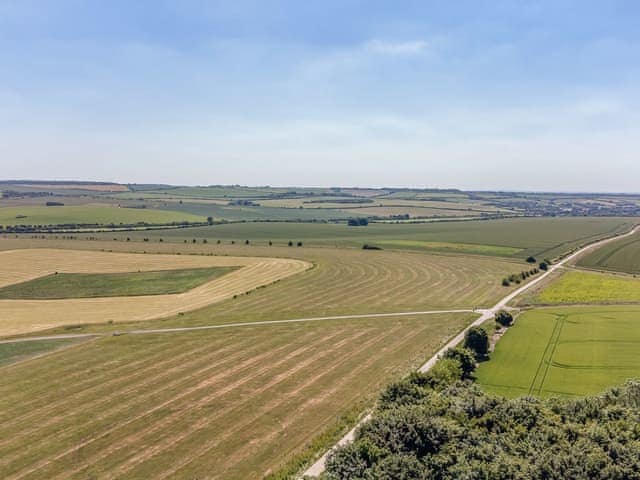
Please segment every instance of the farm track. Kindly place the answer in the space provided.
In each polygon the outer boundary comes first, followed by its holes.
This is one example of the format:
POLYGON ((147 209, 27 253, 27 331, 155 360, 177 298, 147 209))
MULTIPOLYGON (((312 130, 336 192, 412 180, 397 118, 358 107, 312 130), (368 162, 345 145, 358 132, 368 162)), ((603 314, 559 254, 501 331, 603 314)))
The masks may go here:
POLYGON ((50 328, 61 325, 146 320, 165 317, 197 309, 222 301, 302 272, 312 266, 309 262, 291 259, 246 257, 130 254, 63 250, 33 249, 0 252, 3 267, 0 273, 0 285, 6 285, 57 272, 76 273, 108 273, 132 271, 161 270, 214 266, 243 266, 241 268, 181 294, 121 297, 85 298, 57 300, 0 300, 0 335, 13 335, 50 328))
MULTIPOLYGON (((513 299, 542 282, 559 269, 563 268, 565 264, 570 264, 584 255, 610 243, 633 236, 640 230, 640 226, 636 225, 628 232, 593 242, 580 248, 554 264, 545 272, 505 296, 491 308, 483 311, 481 316, 468 325, 452 338, 434 355, 417 370, 425 374, 431 369, 448 349, 453 348, 463 341, 465 333, 472 327, 481 325, 486 321, 490 319, 500 310, 506 307, 513 299)), ((336 447, 352 442, 358 427, 369 419, 371 415, 366 415, 358 424, 343 436, 335 445, 308 468, 303 472, 303 477, 319 477, 325 470, 325 466, 328 456, 336 447)))

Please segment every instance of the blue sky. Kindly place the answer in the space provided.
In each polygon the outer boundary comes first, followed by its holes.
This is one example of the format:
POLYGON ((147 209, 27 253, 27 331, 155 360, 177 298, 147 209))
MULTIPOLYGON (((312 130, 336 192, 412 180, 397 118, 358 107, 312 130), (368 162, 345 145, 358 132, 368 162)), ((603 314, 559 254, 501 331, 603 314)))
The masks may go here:
POLYGON ((639 191, 640 167, 640 1, 353 1, 144 1, 0 1, 0 177, 110 180, 183 184, 419 186, 488 189, 639 191))

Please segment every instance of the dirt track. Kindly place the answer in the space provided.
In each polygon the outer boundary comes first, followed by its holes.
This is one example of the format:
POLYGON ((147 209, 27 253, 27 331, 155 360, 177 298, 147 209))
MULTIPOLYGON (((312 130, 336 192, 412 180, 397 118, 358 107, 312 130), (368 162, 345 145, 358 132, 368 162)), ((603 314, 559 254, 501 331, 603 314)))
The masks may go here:
POLYGON ((108 273, 117 272, 159 270, 221 266, 242 266, 237 270, 182 294, 164 295, 53 300, 0 300, 0 336, 14 335, 46 329, 61 325, 155 319, 192 310, 227 299, 303 271, 312 266, 307 262, 289 259, 246 257, 131 254, 48 249, 0 251, 0 286, 16 283, 56 272, 108 273))

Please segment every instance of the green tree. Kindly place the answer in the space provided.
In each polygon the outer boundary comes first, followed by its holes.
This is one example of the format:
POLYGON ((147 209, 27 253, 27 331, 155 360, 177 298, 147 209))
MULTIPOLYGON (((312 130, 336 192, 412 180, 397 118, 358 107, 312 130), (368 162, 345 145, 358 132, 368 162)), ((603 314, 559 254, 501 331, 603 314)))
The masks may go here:
POLYGON ((486 330, 478 326, 472 327, 465 333, 464 346, 474 352, 476 358, 483 357, 488 354, 489 344, 489 339, 486 330))
POLYGON ((509 312, 502 310, 498 312, 497 312, 495 316, 495 321, 499 324, 504 327, 508 327, 512 325, 513 321, 513 316, 509 312))

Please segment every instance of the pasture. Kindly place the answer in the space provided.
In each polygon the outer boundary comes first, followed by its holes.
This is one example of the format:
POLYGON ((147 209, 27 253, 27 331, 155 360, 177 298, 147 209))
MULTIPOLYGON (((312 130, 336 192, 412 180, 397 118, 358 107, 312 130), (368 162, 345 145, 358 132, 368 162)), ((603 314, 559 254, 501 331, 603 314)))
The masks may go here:
POLYGON ((207 218, 189 213, 142 208, 121 208, 114 206, 103 205, 43 206, 22 206, 4 207, 0 208, 0 225, 8 226, 23 225, 56 225, 79 224, 96 224, 107 225, 134 224, 142 222, 150 224, 169 224, 173 222, 204 222, 207 218))
POLYGON ((476 372, 478 381, 488 392, 511 397, 530 395, 541 396, 577 396, 595 394, 607 388, 640 376, 640 306, 594 306, 582 307, 537 309, 523 313, 499 341, 489 361, 482 363, 476 372))
POLYGON ((581 271, 567 271, 540 291, 533 299, 532 303, 543 304, 602 304, 617 303, 640 302, 640 279, 624 276, 619 276, 581 271))
POLYGON ((385 384, 403 375, 434 353, 441 344, 471 320, 470 315, 427 315, 422 317, 348 320, 237 328, 187 333, 109 336, 28 362, 0 367, 0 477, 7 479, 166 478, 257 479, 284 468, 289 474, 295 472, 311 454, 328 446, 365 406, 370 404, 385 384))
POLYGON ((4 267, 0 273, 0 286, 15 284, 57 272, 72 273, 114 273, 144 271, 173 270, 181 268, 232 267, 242 267, 220 278, 205 283, 182 294, 169 295, 85 298, 73 298, 61 300, 0 300, 0 336, 14 335, 66 325, 144 320, 174 315, 225 300, 306 270, 311 264, 301 260, 267 258, 217 256, 153 255, 47 249, 4 250, 0 255, 4 267))
POLYGON ((627 273, 632 274, 640 274, 640 234, 637 234, 606 245, 601 248, 586 255, 578 260, 577 265, 586 268, 627 273))

